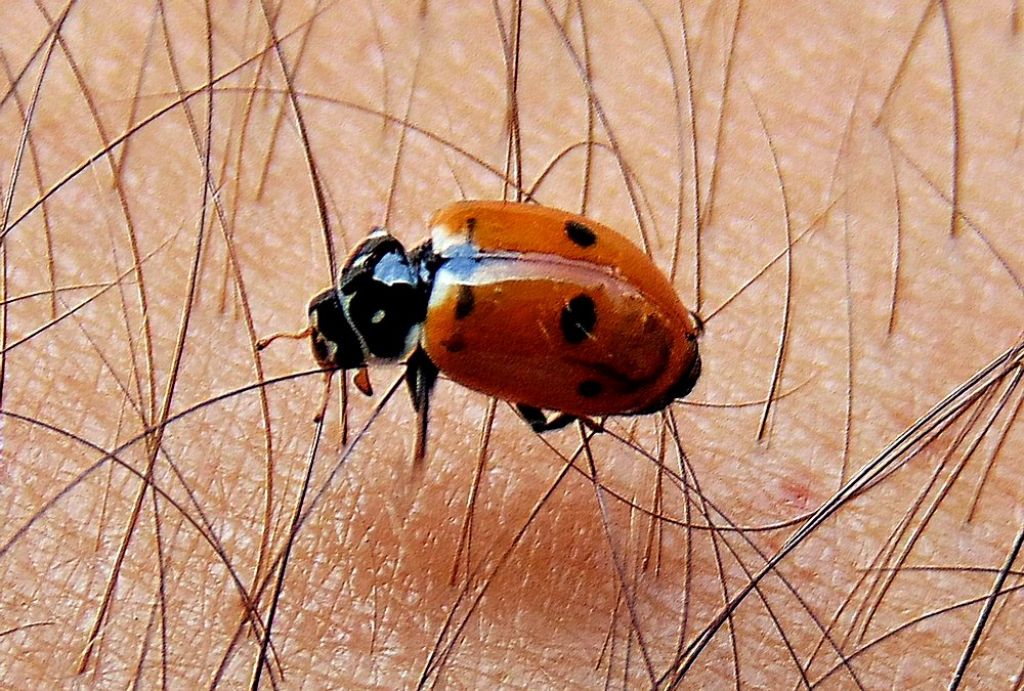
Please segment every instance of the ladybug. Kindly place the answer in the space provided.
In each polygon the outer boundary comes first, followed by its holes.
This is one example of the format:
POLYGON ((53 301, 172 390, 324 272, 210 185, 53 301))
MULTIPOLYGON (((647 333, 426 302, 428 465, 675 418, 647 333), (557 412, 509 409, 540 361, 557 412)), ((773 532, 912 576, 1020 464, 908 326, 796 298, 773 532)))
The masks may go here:
POLYGON ((308 305, 309 328, 291 337, 310 337, 314 356, 325 370, 359 369, 355 384, 365 393, 371 392, 365 367, 377 363, 405 363, 406 380, 419 420, 415 457, 422 461, 430 394, 439 373, 469 388, 513 403, 535 432, 559 429, 579 417, 650 414, 689 394, 700 376, 701 364, 697 342, 703 327, 698 317, 684 307, 669 282, 645 254, 618 232, 583 216, 533 204, 492 201, 465 201, 446 206, 433 214, 429 238, 410 252, 383 228, 376 228, 348 257, 337 284, 315 296, 308 305))

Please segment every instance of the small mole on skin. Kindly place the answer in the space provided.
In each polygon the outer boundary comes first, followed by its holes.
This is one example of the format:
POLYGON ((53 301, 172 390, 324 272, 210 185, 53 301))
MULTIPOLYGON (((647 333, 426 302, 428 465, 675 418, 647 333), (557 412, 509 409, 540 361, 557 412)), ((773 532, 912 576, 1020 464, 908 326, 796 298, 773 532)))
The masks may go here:
POLYGON ((785 479, 779 481, 780 497, 785 503, 802 510, 809 508, 815 500, 810 486, 806 483, 785 479))

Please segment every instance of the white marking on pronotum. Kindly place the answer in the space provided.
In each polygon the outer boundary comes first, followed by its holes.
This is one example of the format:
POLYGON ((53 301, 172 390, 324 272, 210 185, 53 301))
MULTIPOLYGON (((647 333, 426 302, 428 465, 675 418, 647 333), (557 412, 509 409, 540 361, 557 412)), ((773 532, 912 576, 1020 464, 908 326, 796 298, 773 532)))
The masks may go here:
POLYGON ((404 284, 415 285, 415 276, 405 257, 397 252, 390 252, 381 257, 374 269, 373 275, 375 280, 389 285, 404 284))
POLYGON ((452 228, 447 224, 439 224, 432 227, 430 233, 433 251, 438 254, 445 255, 447 250, 457 245, 467 245, 466 241, 467 235, 464 231, 452 228))

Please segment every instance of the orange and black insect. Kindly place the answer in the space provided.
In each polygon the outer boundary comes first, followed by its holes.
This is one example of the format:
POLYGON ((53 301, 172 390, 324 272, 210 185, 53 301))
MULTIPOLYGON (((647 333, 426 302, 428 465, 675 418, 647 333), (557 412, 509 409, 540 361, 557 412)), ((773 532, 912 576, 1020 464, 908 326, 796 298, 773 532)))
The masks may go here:
POLYGON ((439 372, 468 388, 514 403, 526 421, 538 432, 560 428, 579 417, 644 414, 658 411, 692 391, 702 370, 697 341, 702 328, 700 320, 683 306, 669 282, 645 254, 619 233, 586 217, 536 205, 493 201, 457 202, 438 211, 430 222, 430 238, 410 252, 384 229, 375 229, 349 256, 337 284, 314 297, 309 305, 309 327, 302 335, 311 337, 314 355, 323 368, 360 369, 356 384, 368 391, 365 369, 370 364, 405 362, 408 388, 421 422, 420 443, 425 432, 430 396, 439 372))

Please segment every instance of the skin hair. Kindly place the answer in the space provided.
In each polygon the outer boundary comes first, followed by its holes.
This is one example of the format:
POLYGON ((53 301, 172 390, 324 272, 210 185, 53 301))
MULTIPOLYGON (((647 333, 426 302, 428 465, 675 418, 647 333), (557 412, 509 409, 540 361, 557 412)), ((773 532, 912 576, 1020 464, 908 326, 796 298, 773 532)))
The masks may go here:
POLYGON ((1018 585, 1021 482, 1019 351, 971 385, 1001 353, 1021 344, 1020 139, 1019 21, 1017 3, 685 3, 689 67, 675 4, 584 3, 583 32, 577 3, 525 4, 518 70, 506 69, 501 36, 513 37, 514 13, 503 2, 500 27, 488 3, 424 3, 324 3, 308 31, 314 8, 290 2, 274 18, 282 52, 272 51, 261 5, 141 4, 128 11, 93 4, 0 10, 0 198, 4 199, 7 313, 0 407, 0 685, 10 687, 253 684, 266 688, 375 686, 648 687, 683 676, 688 685, 796 687, 821 681, 842 688, 957 684, 1020 688, 1019 597, 988 595, 1018 585), (306 342, 280 342, 255 355, 256 339, 304 325, 307 300, 331 283, 331 265, 379 223, 414 247, 432 210, 460 197, 515 198, 519 186, 544 204, 585 212, 644 245, 705 322, 702 381, 672 415, 610 420, 603 435, 575 426, 538 438, 508 406, 439 380, 432 403, 427 465, 417 476, 409 463, 416 422, 397 369, 371 370, 374 399, 348 388, 346 438, 334 382, 322 429, 315 423, 324 381, 317 373, 254 386, 316 368, 306 342), (841 491, 933 407, 941 420, 851 497, 841 491), (470 559, 451 577, 483 438, 488 452, 473 505, 470 559), (809 533, 751 593, 743 587, 802 525, 809 533), (264 664, 242 591, 274 629, 264 664), (130 125, 168 110, 93 160, 130 125), (696 213, 692 141, 698 143, 699 209, 696 213), (511 132, 523 155, 505 172, 511 132), (718 620, 706 648, 685 649, 718 620), (214 77, 251 58, 247 66, 201 90, 214 77), (693 138, 686 74, 694 78, 693 138), (293 531, 284 576, 275 568, 293 531), (303 495, 310 447, 318 452, 303 495))

